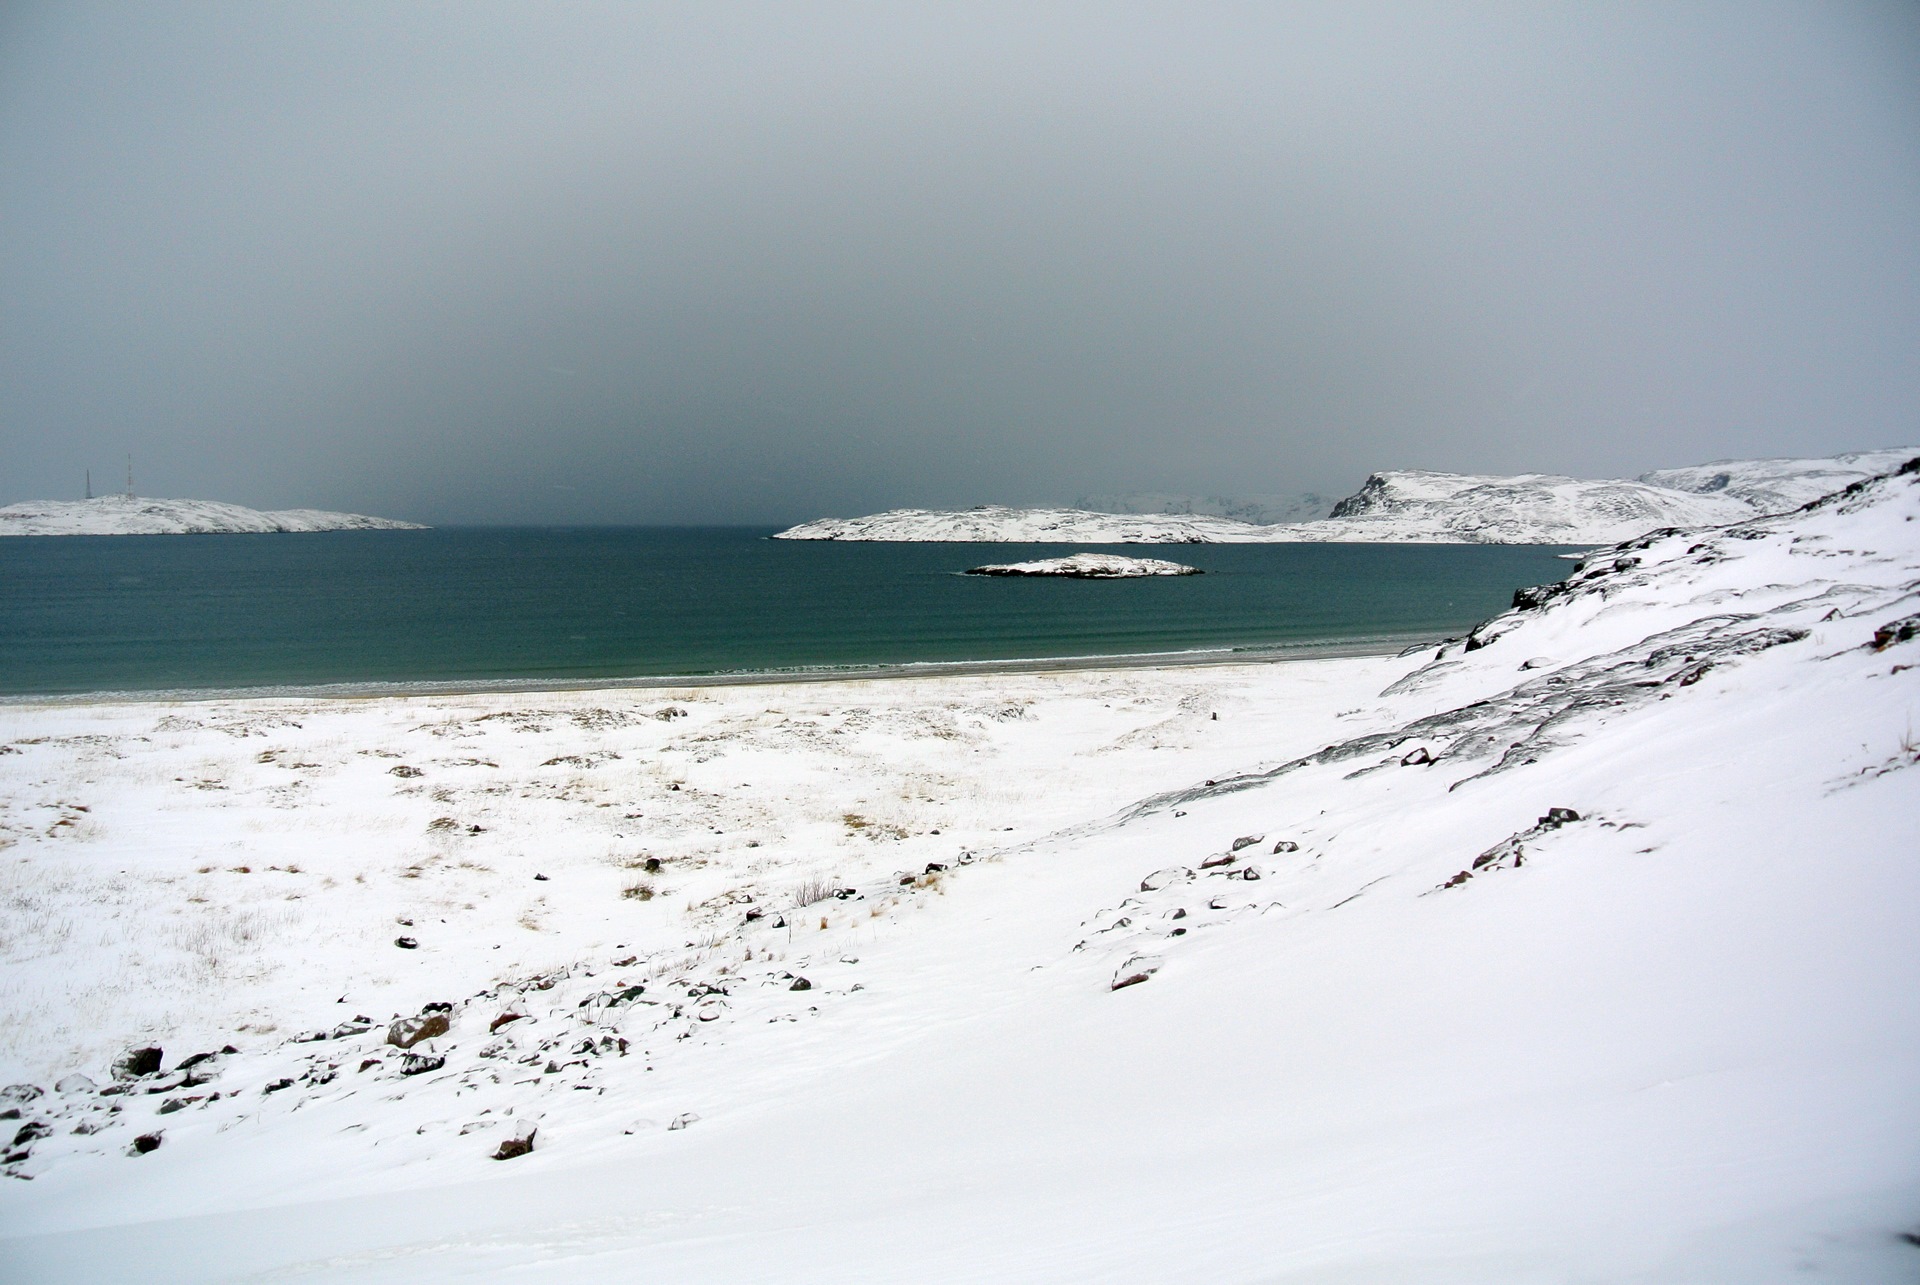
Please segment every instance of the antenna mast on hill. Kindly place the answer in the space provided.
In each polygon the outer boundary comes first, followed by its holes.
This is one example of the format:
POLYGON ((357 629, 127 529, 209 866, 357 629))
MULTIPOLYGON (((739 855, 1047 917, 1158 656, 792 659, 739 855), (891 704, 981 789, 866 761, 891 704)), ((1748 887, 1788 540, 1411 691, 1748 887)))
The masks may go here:
POLYGON ((127 477, 125 498, 130 501, 135 498, 133 484, 133 473, 130 452, 127 457, 127 477))
POLYGON ((89 500, 93 498, 91 489, 90 472, 90 468, 86 470, 86 481, 85 498, 89 500))

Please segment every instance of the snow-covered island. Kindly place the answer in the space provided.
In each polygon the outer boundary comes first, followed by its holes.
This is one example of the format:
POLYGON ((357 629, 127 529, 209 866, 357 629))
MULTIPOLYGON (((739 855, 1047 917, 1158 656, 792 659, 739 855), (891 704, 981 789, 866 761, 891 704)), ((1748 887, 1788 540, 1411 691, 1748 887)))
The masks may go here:
POLYGON ((341 530, 426 530, 418 524, 370 516, 305 509, 262 511, 217 501, 138 498, 114 495, 74 501, 28 501, 0 507, 0 536, 220 534, 336 531, 341 530))
POLYGON ((1166 560, 1124 557, 1119 555, 1086 553, 1057 558, 1007 564, 984 565, 966 570, 967 575, 1007 577, 1049 577, 1095 579, 1182 576, 1203 574, 1200 568, 1166 560))
POLYGON ((27 1281, 619 1279, 1618 1282, 1911 1280, 1916 1259, 1920 1041, 1920 739, 1920 460, 1790 512, 1711 529, 1661 531, 1599 551, 1462 638, 1412 654, 1258 664, 563 693, 0 705, 0 1221, 2 1274, 27 1281))
POLYGON ((1117 514, 1076 509, 983 507, 962 511, 900 509, 860 518, 814 520, 782 531, 773 538, 797 540, 1109 543, 1398 542, 1597 545, 1631 539, 1660 528, 1722 525, 1793 508, 1899 464, 1916 453, 1913 447, 1822 458, 1731 461, 1649 473, 1636 480, 1584 480, 1552 475, 1485 476, 1426 471, 1379 471, 1321 520, 1262 525, 1205 514, 1117 514))

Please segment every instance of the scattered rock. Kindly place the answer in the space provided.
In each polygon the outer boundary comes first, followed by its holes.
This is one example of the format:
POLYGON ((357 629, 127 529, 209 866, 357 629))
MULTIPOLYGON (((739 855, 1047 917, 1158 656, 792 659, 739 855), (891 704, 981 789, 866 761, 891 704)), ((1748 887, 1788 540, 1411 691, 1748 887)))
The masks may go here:
POLYGON ((1537 656, 1528 659, 1521 664, 1521 670, 1532 670, 1550 667, 1553 663, 1552 659, 1544 656, 1537 656))
POLYGON ((513 1022, 523 1020, 525 1015, 509 1012, 498 1016, 489 1024, 489 1032, 492 1033, 513 1022))
POLYGON ((395 939, 394 945, 399 948, 409 950, 417 949, 419 944, 415 938, 408 936, 402 936, 395 939))
POLYGON ((158 1046, 127 1050, 113 1065, 113 1073, 117 1079, 133 1079, 160 1072, 164 1052, 158 1046))
POLYGON ((163 1133, 159 1131, 138 1136, 134 1140, 127 1153, 131 1155, 144 1155, 156 1150, 161 1146, 163 1139, 163 1133))
POLYGON ((372 1028, 372 1022, 370 1018, 362 1017, 356 1017, 350 1022, 344 1022, 336 1026, 330 1033, 330 1038, 339 1039, 364 1034, 372 1028))
POLYGON ((400 1073, 404 1076, 417 1075, 441 1069, 446 1063, 446 1056, 430 1056, 408 1053, 403 1055, 403 1061, 400 1073))
POLYGON ((1230 845, 1230 851, 1236 853, 1244 848, 1252 846, 1265 840, 1263 833, 1236 838, 1230 845))
POLYGON ((541 873, 536 873, 533 877, 534 881, 549 881, 547 876, 541 873))
POLYGON ((1581 821, 1581 815, 1573 809, 1561 807, 1551 807, 1545 816, 1538 819, 1537 826, 1543 829, 1555 829, 1564 824, 1581 821))
POLYGON ((264 1087, 263 1094, 271 1094, 292 1087, 294 1081, 290 1078, 284 1077, 264 1087))
POLYGON ((1430 752, 1424 747, 1418 747, 1403 756, 1400 760, 1401 766, 1411 766, 1431 764, 1434 760, 1430 752))
POLYGON ((389 1028, 386 1040, 388 1044, 403 1050, 410 1049, 416 1044, 449 1033, 451 1022, 445 1011, 440 1011, 395 1021, 389 1028))
POLYGON ((1246 881, 1256 881, 1262 878, 1260 870, 1255 866, 1249 865, 1238 872, 1237 877, 1246 881))
POLYGON ((1151 873, 1141 881, 1140 891, 1145 892, 1157 891, 1176 883, 1190 881, 1194 876, 1192 871, 1183 867, 1170 867, 1151 873))
POLYGON ((1276 842, 1271 851, 1274 854, 1290 853, 1299 851, 1299 843, 1283 839, 1276 842))
POLYGON ((1145 982, 1161 968, 1163 961, 1159 956, 1143 955, 1132 957, 1116 971, 1110 989, 1115 991, 1145 982))
POLYGON ((16 1133, 11 1144, 13 1148, 18 1148, 51 1134, 52 1126, 36 1121, 23 1125, 16 1133))
POLYGON ((683 1130, 693 1123, 699 1121, 701 1117, 697 1113, 687 1112, 676 1116, 668 1126, 669 1131, 683 1130))
POLYGON ((422 776, 423 772, 417 768, 402 764, 389 769, 391 775, 402 778, 417 778, 422 776))
POLYGON ((186 1098, 167 1098, 157 1110, 156 1114, 163 1115, 177 1112, 194 1103, 202 1101, 202 1097, 197 1096, 186 1098))
POLYGON ((1200 864, 1200 869, 1205 870, 1234 864, 1238 860, 1234 855, 1220 854, 1204 859, 1200 864))
POLYGON ((812 988, 811 982, 806 977, 795 977, 789 988, 792 991, 806 991, 812 988))
POLYGON ((22 1105, 36 1100, 43 1096, 43 1090, 33 1084, 19 1083, 0 1089, 0 1102, 12 1105, 22 1105))
POLYGON ((1227 908, 1227 899, 1223 896, 1216 896, 1209 901, 1208 908, 1212 910, 1223 910, 1227 908))
POLYGON ((94 1081, 84 1074, 74 1073, 61 1078, 55 1085, 56 1092, 64 1095, 94 1092, 97 1086, 94 1081))

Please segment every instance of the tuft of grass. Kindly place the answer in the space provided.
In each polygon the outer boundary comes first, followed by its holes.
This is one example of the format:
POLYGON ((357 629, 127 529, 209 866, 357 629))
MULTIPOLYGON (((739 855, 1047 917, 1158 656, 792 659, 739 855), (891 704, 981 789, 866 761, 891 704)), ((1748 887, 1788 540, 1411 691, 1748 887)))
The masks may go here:
POLYGON ((641 901, 650 901, 656 894, 656 889, 650 881, 640 880, 626 886, 621 893, 623 898, 641 901))
POLYGON ((838 889, 836 880, 826 877, 814 877, 805 881, 796 888, 794 895, 796 908, 803 908, 833 896, 838 889))

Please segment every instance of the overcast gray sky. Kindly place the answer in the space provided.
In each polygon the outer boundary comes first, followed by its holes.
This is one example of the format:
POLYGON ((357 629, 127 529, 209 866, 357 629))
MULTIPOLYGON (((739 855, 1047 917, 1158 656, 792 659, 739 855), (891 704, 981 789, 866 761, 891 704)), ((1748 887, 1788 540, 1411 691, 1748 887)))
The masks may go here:
POLYGON ((83 467, 112 480, 131 451, 142 493, 361 510, 437 522, 776 522, 909 504, 1032 503, 1108 491, 1347 492, 1375 467, 1619 475, 1722 457, 1830 452, 1920 441, 1920 7, 1903 4, 1011 4, 60 4, 14 0, 0 11, 0 501, 78 495, 83 467))

